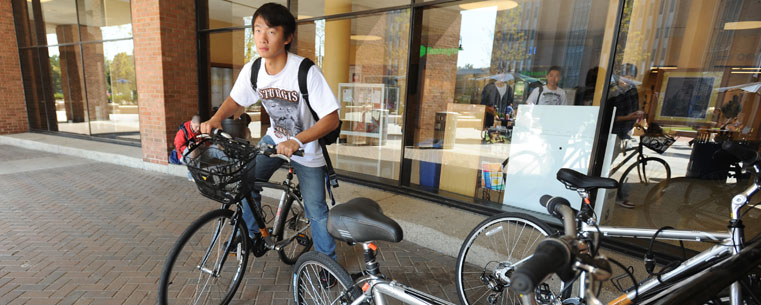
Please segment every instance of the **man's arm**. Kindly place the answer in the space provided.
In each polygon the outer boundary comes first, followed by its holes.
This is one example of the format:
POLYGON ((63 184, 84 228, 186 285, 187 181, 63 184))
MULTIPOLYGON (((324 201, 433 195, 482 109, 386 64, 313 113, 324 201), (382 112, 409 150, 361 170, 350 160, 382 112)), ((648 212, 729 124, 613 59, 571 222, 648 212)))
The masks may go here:
POLYGON ((538 98, 539 100, 538 93, 538 88, 534 88, 531 92, 529 96, 526 101, 527 104, 538 104, 538 98))
POLYGON ((207 134, 211 132, 213 128, 221 129, 221 122, 223 119, 231 116, 244 107, 240 106, 235 100, 228 96, 228 97, 223 103, 212 118, 205 122, 201 123, 201 133, 207 134))

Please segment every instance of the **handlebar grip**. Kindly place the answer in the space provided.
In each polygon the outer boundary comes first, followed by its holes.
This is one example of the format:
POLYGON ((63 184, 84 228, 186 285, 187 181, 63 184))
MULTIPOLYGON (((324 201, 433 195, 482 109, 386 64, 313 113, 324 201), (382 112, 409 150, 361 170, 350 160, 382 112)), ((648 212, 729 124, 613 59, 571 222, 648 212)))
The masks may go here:
POLYGON ((230 139, 232 139, 232 136, 225 132, 224 131, 223 129, 213 128, 210 134, 213 136, 221 136, 230 139))
POLYGON ((304 155, 304 151, 302 150, 298 150, 294 152, 293 155, 303 157, 304 155))
POLYGON ((558 272, 560 268, 568 264, 571 260, 571 252, 568 246, 562 241, 558 239, 552 238, 541 241, 537 247, 532 257, 525 261, 513 274, 511 278, 511 284, 514 290, 519 293, 524 294, 534 291, 535 287, 551 273, 558 272))
POLYGON ((562 206, 572 207, 571 206, 570 202, 566 199, 562 197, 559 197, 547 195, 543 195, 540 199, 540 204, 547 208, 548 212, 553 216, 557 218, 563 219, 563 216, 559 209, 562 206))
POLYGON ((731 141, 725 141, 722 145, 722 149, 730 153, 737 158, 742 162, 744 166, 749 166, 753 164, 759 160, 759 156, 758 152, 745 146, 735 142, 731 141))

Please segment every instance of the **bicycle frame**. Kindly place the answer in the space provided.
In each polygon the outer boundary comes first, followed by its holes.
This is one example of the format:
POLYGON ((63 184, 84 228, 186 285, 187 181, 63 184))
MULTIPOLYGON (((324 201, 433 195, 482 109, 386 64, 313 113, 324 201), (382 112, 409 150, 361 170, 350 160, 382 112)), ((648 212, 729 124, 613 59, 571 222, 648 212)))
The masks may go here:
MULTIPOLYGON (((713 265, 730 258, 741 250, 744 242, 744 230, 739 217, 739 210, 748 203, 748 199, 761 188, 760 181, 756 177, 756 181, 743 192, 735 196, 732 200, 732 208, 729 232, 709 232, 667 229, 659 232, 655 229, 648 229, 605 226, 595 226, 596 221, 593 217, 589 219, 589 224, 577 219, 580 224, 580 234, 587 238, 596 233, 606 237, 652 238, 658 232, 657 240, 673 240, 721 243, 687 260, 674 269, 659 276, 650 279, 640 284, 638 289, 629 291, 609 303, 614 305, 623 304, 630 304, 634 301, 646 304, 651 300, 635 300, 652 289, 657 288, 672 279, 677 279, 681 276, 689 276, 701 270, 707 265, 713 265)), ((731 285, 730 292, 731 304, 738 305, 742 303, 740 283, 736 282, 731 285)), ((580 297, 583 298, 586 290, 586 281, 580 281, 580 297)), ((589 203, 587 192, 579 189, 579 193, 587 204, 589 203)), ((582 208, 590 208, 585 203, 582 208)), ((758 168, 754 167, 755 172, 759 172, 758 168)), ((582 277, 587 276, 582 270, 582 277)))

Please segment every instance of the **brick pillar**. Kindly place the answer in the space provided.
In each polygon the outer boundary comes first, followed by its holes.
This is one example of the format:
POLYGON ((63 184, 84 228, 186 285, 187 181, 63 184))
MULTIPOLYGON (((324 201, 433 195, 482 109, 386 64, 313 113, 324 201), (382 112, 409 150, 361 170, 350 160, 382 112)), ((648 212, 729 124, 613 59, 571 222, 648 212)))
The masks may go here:
POLYGON ((148 162, 166 164, 168 152, 173 145, 172 141, 180 123, 189 120, 198 110, 197 49, 195 9, 194 0, 161 1, 155 0, 133 0, 131 4, 135 61, 137 80, 138 102, 143 159, 148 162))
MULTIPOLYGON (((85 109, 85 101, 84 82, 81 71, 82 62, 80 58, 80 48, 76 45, 71 46, 63 46, 59 47, 59 51, 60 55, 59 59, 62 87, 64 98, 64 108, 66 112, 67 121, 78 123, 87 121, 88 116, 85 109)), ((56 33, 58 37, 69 37, 79 35, 76 31, 77 25, 58 25, 56 28, 56 33)), ((73 40, 63 40, 67 42, 73 40)))
POLYGON ((18 48, 12 8, 10 1, 0 1, 0 41, 4 42, 0 44, 0 134, 20 133, 28 131, 29 127, 23 86, 22 75, 19 63, 19 52, 18 48))

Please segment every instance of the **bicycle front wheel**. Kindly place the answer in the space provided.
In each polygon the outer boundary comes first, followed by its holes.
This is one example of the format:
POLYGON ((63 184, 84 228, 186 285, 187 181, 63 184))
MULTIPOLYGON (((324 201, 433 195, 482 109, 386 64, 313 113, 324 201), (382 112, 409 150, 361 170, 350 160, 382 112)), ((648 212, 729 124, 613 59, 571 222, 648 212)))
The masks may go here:
POLYGON ((292 289, 297 305, 342 305, 350 304, 353 299, 350 295, 349 290, 353 285, 351 277, 345 269, 339 265, 336 261, 324 254, 314 251, 303 254, 298 260, 294 269, 292 285, 292 289))
POLYGON ((621 199, 628 199, 627 196, 631 194, 647 194, 652 187, 662 182, 671 178, 671 171, 670 167, 666 161, 662 159, 653 157, 648 157, 637 161, 626 169, 619 180, 619 187, 618 191, 621 199))
MULTIPOLYGON (((525 260, 533 254, 538 244, 554 232, 547 224, 531 216, 517 213, 503 213, 489 218, 480 223, 466 238, 457 257, 456 274, 456 284, 459 298, 462 304, 467 305, 484 304, 488 305, 499 304, 521 304, 521 296, 510 288, 510 276, 525 260)), ((561 290, 562 283, 556 275, 553 275, 538 286, 536 293, 537 304, 551 304, 553 300, 557 298, 561 290)))
POLYGON ((248 259, 250 245, 247 238, 236 238, 236 236, 248 236, 248 231, 243 221, 239 218, 233 218, 233 211, 225 209, 218 209, 205 214, 191 224, 181 236, 172 249, 166 262, 160 279, 158 297, 159 304, 228 304, 232 300, 244 274, 248 259))
POLYGON ((288 197, 286 205, 286 215, 279 224, 278 232, 281 232, 277 238, 278 241, 287 240, 291 240, 291 242, 281 249, 278 254, 282 261, 289 265, 293 265, 301 255, 310 249, 312 245, 311 233, 310 232, 309 221, 306 216, 304 208, 299 202, 294 200, 293 197, 288 197))

